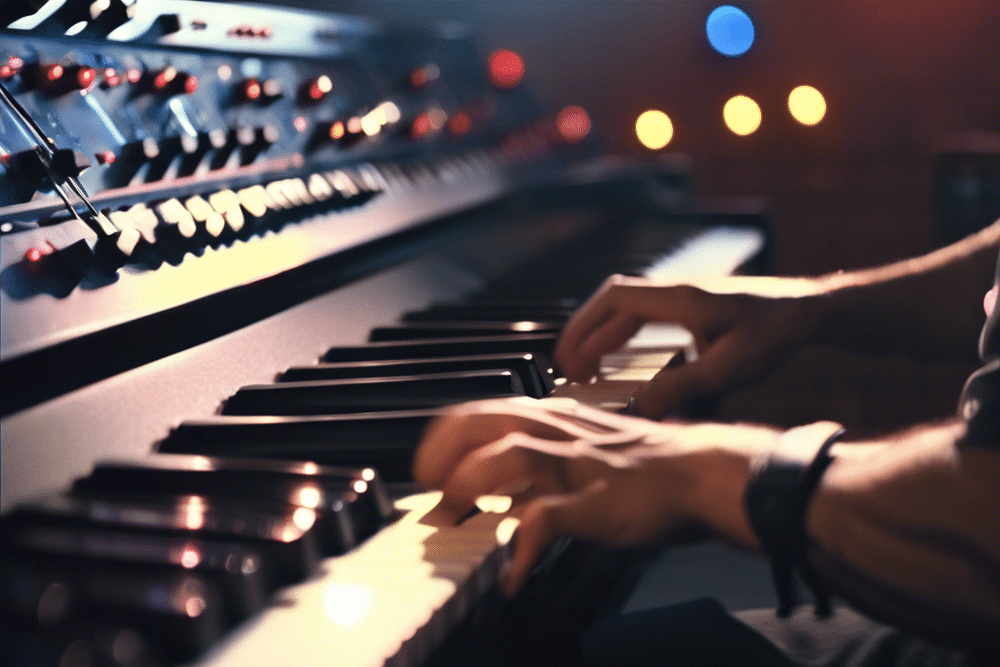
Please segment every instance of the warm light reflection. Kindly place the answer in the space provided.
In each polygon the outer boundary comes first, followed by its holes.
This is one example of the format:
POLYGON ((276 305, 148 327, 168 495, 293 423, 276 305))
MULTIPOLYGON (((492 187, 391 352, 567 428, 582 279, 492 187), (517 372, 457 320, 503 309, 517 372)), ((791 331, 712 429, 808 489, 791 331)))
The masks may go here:
POLYGON ((370 586, 355 583, 335 582, 327 586, 323 597, 325 610, 329 619, 339 625, 354 625, 364 620, 371 608, 374 598, 374 594, 370 586))
POLYGON ((510 510, 512 503, 512 498, 508 496, 496 495, 485 495, 477 498, 475 504, 480 511, 486 513, 504 513, 510 510))
POLYGON ((316 508, 320 505, 322 498, 322 494, 318 488, 310 486, 305 486, 300 489, 298 493, 298 502, 297 504, 307 508, 316 508))
POLYGON ((189 569, 195 568, 201 561, 201 555, 196 546, 189 544, 184 547, 180 555, 179 561, 182 566, 189 569))
POLYGON ((203 613, 207 606, 206 600, 202 597, 198 596, 191 596, 186 599, 184 607, 185 607, 185 611, 189 617, 194 618, 198 617, 203 613))
POLYGON ((319 466, 314 462, 303 462, 301 469, 302 474, 317 475, 319 471, 319 466))
POLYGON ((754 100, 744 95, 737 95, 728 100, 725 105, 723 111, 724 120, 728 128, 737 135, 744 136, 751 134, 760 127, 762 118, 760 108, 754 100))
POLYGON ((305 507, 298 507, 293 513, 292 518, 293 524, 303 531, 307 531, 314 525, 317 516, 315 511, 305 507))
POLYGON ((827 106, 824 97, 816 88, 806 85, 794 88, 789 95, 788 104, 791 115, 799 122, 805 125, 811 126, 820 122, 825 115, 827 106))
POLYGON ((496 537, 498 545, 503 546, 509 544, 519 524, 519 519, 515 517, 506 517, 501 520, 496 529, 496 537))
POLYGON ((652 150, 657 150, 663 148, 671 141, 673 134, 673 125, 669 117, 664 112, 657 110, 647 110, 638 117, 635 125, 637 138, 646 147, 652 150))
POLYGON ((520 56, 513 51, 504 49, 493 52, 490 56, 488 63, 489 78, 494 85, 500 88, 509 89, 516 87, 521 81, 524 75, 524 64, 520 56))
POLYGON ((353 484, 353 488, 356 493, 361 494, 366 492, 368 488, 367 482, 360 480, 356 480, 353 484))
POLYGON ((591 123, 590 118, 585 109, 578 106, 572 105, 563 108, 556 117, 556 125, 559 132, 563 139, 568 142, 573 143, 580 141, 588 135, 591 129, 591 123))
POLYGON ((198 496, 190 496, 187 501, 187 505, 184 509, 185 514, 184 519, 185 526, 190 530, 200 530, 204 525, 205 519, 206 505, 203 499, 198 496))

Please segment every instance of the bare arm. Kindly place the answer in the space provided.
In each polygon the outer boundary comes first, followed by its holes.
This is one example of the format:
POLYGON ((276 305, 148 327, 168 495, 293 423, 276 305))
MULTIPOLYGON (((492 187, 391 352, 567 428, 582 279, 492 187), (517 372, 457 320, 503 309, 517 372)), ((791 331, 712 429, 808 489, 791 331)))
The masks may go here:
POLYGON ((836 274, 819 278, 820 284, 829 301, 825 316, 818 324, 814 340, 841 345, 864 351, 906 353, 920 358, 964 360, 974 358, 977 335, 983 324, 983 296, 992 284, 1000 239, 1000 220, 989 227, 956 243, 926 255, 877 268, 836 274))
POLYGON ((835 462, 827 472, 810 507, 807 523, 811 544, 811 562, 837 592, 873 616, 959 646, 976 644, 1000 631, 1000 450, 975 447, 961 447, 955 444, 965 427, 958 422, 922 427, 876 442, 837 446, 835 462))

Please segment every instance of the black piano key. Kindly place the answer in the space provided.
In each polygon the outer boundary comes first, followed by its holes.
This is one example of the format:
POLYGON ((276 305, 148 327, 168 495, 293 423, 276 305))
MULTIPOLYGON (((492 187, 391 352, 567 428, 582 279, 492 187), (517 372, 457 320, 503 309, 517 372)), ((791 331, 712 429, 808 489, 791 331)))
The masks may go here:
POLYGON ((550 354, 557 338, 556 333, 541 333, 516 336, 491 336, 460 338, 449 338, 414 341, 372 343, 368 345, 332 348, 324 354, 323 361, 329 362, 365 361, 399 359, 409 359, 501 353, 535 353, 550 354))
POLYGON ((10 667, 156 667, 163 664, 154 657, 145 639, 132 628, 83 620, 64 624, 55 628, 39 629, 36 623, 23 619, 20 623, 13 619, 4 624, 1 635, 6 654, 4 664, 10 667))
POLYGON ((401 377, 278 383, 243 387, 225 402, 221 412, 225 415, 308 415, 432 408, 454 403, 491 397, 526 395, 519 377, 508 370, 486 370, 401 377))
POLYGON ((359 476, 355 478, 340 475, 304 474, 301 469, 316 464, 267 462, 258 468, 253 468, 254 461, 233 463, 225 459, 177 456, 155 456, 141 462, 125 461, 109 461, 96 464, 91 474, 74 482, 72 489, 73 494, 87 497, 105 497, 112 494, 193 495, 270 503, 280 506, 303 507, 317 511, 317 520, 323 539, 323 550, 328 553, 341 553, 355 546, 362 530, 371 530, 374 500, 369 495, 355 490, 369 491, 368 481, 359 476))
POLYGON ((562 322, 532 320, 496 320, 492 321, 456 321, 412 322, 389 326, 383 326, 372 329, 368 337, 371 342, 394 341, 460 337, 518 335, 529 333, 558 333, 562 327, 562 322))
POLYGON ((435 304, 424 310, 407 312, 400 318, 404 322, 469 321, 519 321, 524 320, 563 323, 574 313, 578 303, 575 299, 571 301, 575 305, 562 307, 540 304, 534 307, 529 303, 520 304, 516 303, 501 303, 493 304, 483 301, 449 304, 435 304))
POLYGON ((0 577, 0 607, 20 625, 36 623, 43 629, 55 631, 82 621, 134 628, 146 638, 154 655, 166 662, 188 661, 195 658, 221 639, 226 628, 225 613, 219 591, 201 577, 190 573, 180 574, 138 571, 111 566, 83 570, 56 564, 50 567, 40 563, 5 560, 0 577))
POLYGON ((157 446, 160 452, 189 453, 210 456, 232 456, 271 459, 309 460, 322 464, 354 466, 371 465, 388 481, 409 481, 413 453, 427 424, 438 412, 432 410, 299 417, 233 416, 220 416, 182 422, 157 446))
POLYGON ((295 367, 288 369, 278 377, 278 381, 285 382, 348 379, 371 377, 386 377, 421 374, 504 369, 512 371, 519 377, 527 395, 537 398, 545 397, 554 387, 554 377, 550 362, 543 355, 528 353, 514 354, 475 355, 464 357, 448 357, 413 360, 408 359, 361 362, 321 363, 315 366, 295 367))
POLYGON ((28 562, 45 567, 69 568, 78 573, 102 571, 109 567, 119 567, 134 573, 142 572, 174 574, 192 573, 215 585, 223 595, 223 602, 229 621, 234 624, 263 609, 267 588, 262 570, 264 565, 260 555, 243 545, 88 528, 32 526, 5 535, 7 560, 12 563, 28 562))
POLYGON ((320 541, 315 512, 306 508, 285 509, 272 506, 253 507, 253 503, 230 501, 193 496, 83 498, 63 495, 49 495, 31 501, 16 508, 4 518, 4 524, 16 530, 29 525, 111 529, 176 537, 195 537, 206 540, 219 540, 243 544, 260 553, 269 567, 267 574, 272 576, 271 587, 304 579, 315 569, 321 556, 320 541))

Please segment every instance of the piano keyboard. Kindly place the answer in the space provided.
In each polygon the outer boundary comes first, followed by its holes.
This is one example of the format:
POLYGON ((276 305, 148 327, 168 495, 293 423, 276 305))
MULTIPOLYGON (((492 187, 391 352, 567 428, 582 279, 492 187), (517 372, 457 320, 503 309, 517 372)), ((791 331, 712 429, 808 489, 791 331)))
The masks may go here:
MULTIPOLYGON (((204 665, 269 664, 338 664, 421 664, 493 582, 504 555, 504 541, 495 537, 504 515, 484 512, 457 526, 430 525, 424 518, 434 504, 434 495, 403 496, 392 509, 382 479, 395 483, 407 481, 413 449, 423 428, 439 407, 459 401, 494 396, 547 396, 561 384, 548 361, 558 328, 600 276, 615 270, 640 274, 663 255, 648 249, 593 258, 604 265, 581 282, 567 280, 557 289, 508 284, 535 269, 524 263, 465 297, 401 314, 398 324, 371 327, 370 343, 328 347, 316 363, 288 366, 273 383, 248 385, 232 390, 215 416, 184 419, 159 441, 151 458, 103 461, 74 483, 70 496, 51 496, 11 512, 3 521, 19 535, 12 553, 48 557, 8 573, 5 606, 42 608, 57 590, 69 590, 90 613, 91 625, 52 621, 94 652, 114 633, 140 638, 141 654, 155 661, 204 665), (166 590, 191 607, 168 612, 141 604, 91 599, 93 581, 113 581, 106 569, 115 562, 151 572, 128 582, 140 591, 166 590), (82 566, 72 576, 38 567, 40 563, 65 561, 67 549, 82 566), (18 576, 34 581, 26 599, 16 598, 18 576), (130 545, 112 552, 93 546, 94 541, 130 545)), ((532 263, 547 266, 555 259, 543 256, 532 263)))
MULTIPOLYGON (((470 37, 448 25, 399 33, 365 20, 258 6, 251 9, 189 0, 90 3, 54 0, 38 12, 34 2, 15 2, 0 34, 0 247, 2 263, 2 562, 0 605, 5 660, 13 666, 419 665, 430 659, 494 584, 515 523, 497 498, 457 525, 444 525, 433 511, 437 496, 419 492, 408 479, 412 453, 428 420, 447 404, 482 398, 571 394, 613 409, 674 351, 640 337, 628 353, 606 359, 602 384, 569 387, 551 366, 551 352, 564 321, 609 273, 730 272, 759 254, 763 241, 760 207, 689 201, 683 159, 635 163, 578 159, 588 149, 559 140, 527 90, 492 86, 470 37), (252 13, 262 25, 232 22, 252 13)), ((591 598, 591 589, 579 582, 565 588, 591 598)))

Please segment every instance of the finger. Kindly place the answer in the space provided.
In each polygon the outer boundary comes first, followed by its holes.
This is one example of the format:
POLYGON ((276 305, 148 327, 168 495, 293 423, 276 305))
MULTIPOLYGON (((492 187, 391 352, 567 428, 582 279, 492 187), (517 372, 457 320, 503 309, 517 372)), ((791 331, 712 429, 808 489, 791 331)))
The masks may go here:
POLYGON ((578 382, 585 382, 597 375, 600 369, 600 362, 603 355, 621 348, 639 329, 646 320, 624 311, 617 311, 599 326, 584 337, 576 349, 570 364, 564 371, 568 379, 578 382))
POLYGON ((578 350, 582 342, 591 331, 599 327, 615 313, 615 299, 612 293, 614 286, 620 284, 625 278, 619 275, 615 275, 608 278, 599 290, 572 315, 563 328, 553 354, 553 360, 564 373, 577 364, 578 350))
POLYGON ((521 492, 532 486, 550 492, 554 489, 555 476, 550 469, 553 465, 551 443, 539 440, 522 433, 513 433, 501 440, 473 451, 456 466, 452 474, 442 485, 442 502, 455 510, 466 510, 472 507, 479 496, 496 493, 509 494, 521 492))
POLYGON ((659 419, 693 399, 716 393, 732 386, 742 375, 746 375, 748 360, 752 354, 745 342, 745 335, 734 330, 716 339, 701 355, 696 361, 673 368, 663 368, 645 385, 633 394, 631 413, 653 419, 659 419))
POLYGON ((500 401, 487 401, 463 404, 430 424, 414 456, 413 471, 414 479, 425 488, 440 488, 446 479, 451 476, 456 465, 469 453, 483 446, 500 440, 511 433, 522 432, 538 438, 556 441, 574 440, 585 435, 581 428, 540 407, 542 402, 535 399, 512 399, 500 401))
POLYGON ((544 496, 532 501, 523 511, 514 541, 514 553, 509 565, 501 577, 500 585, 505 595, 512 596, 523 585, 535 563, 559 536, 564 535, 595 539, 600 537, 599 523, 595 521, 595 517, 601 517, 605 508, 604 496, 607 485, 604 480, 597 480, 583 490, 567 494, 544 496))

